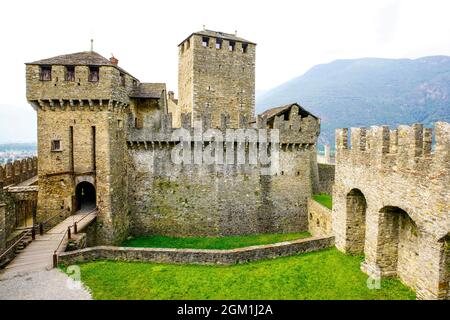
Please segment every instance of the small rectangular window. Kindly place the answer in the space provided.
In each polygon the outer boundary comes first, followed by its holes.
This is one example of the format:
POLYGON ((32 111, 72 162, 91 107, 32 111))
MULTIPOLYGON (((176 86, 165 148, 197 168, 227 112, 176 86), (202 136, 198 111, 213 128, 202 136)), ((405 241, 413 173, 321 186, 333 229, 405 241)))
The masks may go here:
POLYGON ((136 117, 135 120, 135 128, 138 129, 142 129, 143 127, 143 122, 142 118, 136 117))
POLYGON ((59 151, 63 150, 61 148, 61 140, 52 140, 51 143, 51 151, 59 151))
POLYGON ((125 74, 121 73, 120 74, 120 82, 121 86, 125 86, 126 82, 125 74))
POLYGON ((91 82, 98 82, 99 80, 99 67, 94 67, 90 66, 89 69, 89 73, 88 80, 91 82))
POLYGON ((230 41, 229 44, 229 51, 234 51, 235 49, 235 45, 236 45, 234 41, 230 41))
POLYGON ((186 50, 190 48, 190 40, 189 38, 186 42, 186 50))
POLYGON ((66 66, 65 81, 75 81, 75 67, 73 66, 66 66))
POLYGON ((215 45, 216 49, 221 49, 222 47, 222 39, 216 39, 216 43, 215 45))
POLYGON ((204 47, 208 47, 209 45, 209 38, 207 37, 202 37, 202 46, 204 47))
POLYGON ((243 43, 242 46, 242 51, 243 53, 247 53, 248 51, 248 44, 247 43, 243 43))
POLYGON ((43 81, 51 81, 51 66, 41 66, 40 69, 40 80, 43 81))
POLYGON ((133 80, 133 87, 137 87, 137 80, 133 80))

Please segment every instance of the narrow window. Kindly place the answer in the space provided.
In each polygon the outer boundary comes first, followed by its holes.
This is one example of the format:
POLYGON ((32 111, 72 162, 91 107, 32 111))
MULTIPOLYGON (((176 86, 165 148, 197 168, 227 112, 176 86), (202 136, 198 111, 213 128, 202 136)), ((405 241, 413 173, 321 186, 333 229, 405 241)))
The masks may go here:
POLYGON ((40 69, 40 80, 43 81, 51 81, 51 66, 41 66, 40 69))
POLYGON ((91 82, 98 82, 99 80, 99 67, 95 67, 91 66, 89 68, 89 73, 88 80, 91 82))
POLYGON ((247 43, 243 43, 242 46, 242 51, 243 53, 247 53, 248 51, 248 44, 247 43))
POLYGON ((229 51, 234 51, 235 49, 235 45, 236 45, 234 41, 230 41, 229 44, 229 51))
POLYGON ((93 171, 96 171, 96 127, 94 126, 91 127, 92 141, 92 163, 93 171))
POLYGON ((190 48, 190 40, 189 38, 186 42, 186 50, 190 48))
POLYGON ((216 49, 221 49, 222 47, 222 39, 216 39, 216 43, 215 45, 216 49))
POLYGON ((135 120, 135 128, 138 129, 142 129, 143 127, 143 122, 141 118, 140 117, 136 117, 135 120))
POLYGON ((75 81, 75 67, 73 66, 66 66, 65 75, 65 81, 71 81, 71 82, 75 81))
POLYGON ((208 47, 209 45, 209 38, 207 37, 202 37, 202 46, 204 47, 208 47))
POLYGON ((70 162, 71 172, 74 172, 74 158, 73 141, 73 133, 74 127, 72 126, 70 126, 69 136, 70 152, 70 162))
POLYGON ((120 73, 120 82, 121 86, 125 86, 126 82, 125 75, 124 73, 120 73))
POLYGON ((133 87, 137 87, 137 80, 133 80, 133 87))
POLYGON ((51 151, 57 152, 55 151, 59 151, 63 150, 61 148, 61 140, 52 140, 51 143, 51 151))

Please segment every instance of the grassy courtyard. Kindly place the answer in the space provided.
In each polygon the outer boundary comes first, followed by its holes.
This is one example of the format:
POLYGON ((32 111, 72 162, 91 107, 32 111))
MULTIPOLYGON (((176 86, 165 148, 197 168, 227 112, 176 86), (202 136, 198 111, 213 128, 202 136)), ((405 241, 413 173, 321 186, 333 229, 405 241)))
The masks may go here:
POLYGON ((321 204, 331 210, 332 208, 332 196, 327 194, 320 194, 318 195, 313 195, 313 199, 317 202, 321 204))
POLYGON ((128 247, 161 248, 180 248, 203 249, 220 249, 224 250, 257 245, 261 245, 306 238, 311 236, 307 231, 302 233, 278 234, 266 234, 242 236, 214 237, 189 237, 185 238, 161 236, 140 237, 127 240, 121 245, 128 247))
POLYGON ((397 280, 382 280, 380 289, 368 289, 366 284, 367 276, 358 269, 362 258, 345 255, 333 248, 317 252, 289 257, 230 266, 177 265, 149 263, 101 261, 81 264, 81 279, 92 291, 94 299, 284 299, 415 299, 415 294, 397 280))

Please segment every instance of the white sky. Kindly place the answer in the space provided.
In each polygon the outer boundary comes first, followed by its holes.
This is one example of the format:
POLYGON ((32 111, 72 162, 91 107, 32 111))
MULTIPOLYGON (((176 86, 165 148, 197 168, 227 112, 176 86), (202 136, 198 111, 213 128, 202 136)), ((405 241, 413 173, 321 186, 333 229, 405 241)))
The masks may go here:
POLYGON ((123 1, 103 0, 52 1, 48 0, 30 1, 2 1, 0 12, 0 65, 2 69, 0 80, 0 142, 5 140, 5 112, 18 112, 31 123, 31 107, 26 108, 24 63, 57 55, 88 50, 90 46, 90 39, 94 38, 94 50, 108 58, 112 52, 119 60, 119 65, 144 82, 166 82, 170 90, 177 91, 177 44, 192 32, 201 30, 204 24, 209 29, 233 33, 236 29, 239 36, 257 43, 256 90, 267 90, 303 73, 315 65, 338 59, 369 57, 402 58, 414 58, 431 55, 450 55, 450 0, 276 0, 168 0, 154 1, 132 0, 123 1))

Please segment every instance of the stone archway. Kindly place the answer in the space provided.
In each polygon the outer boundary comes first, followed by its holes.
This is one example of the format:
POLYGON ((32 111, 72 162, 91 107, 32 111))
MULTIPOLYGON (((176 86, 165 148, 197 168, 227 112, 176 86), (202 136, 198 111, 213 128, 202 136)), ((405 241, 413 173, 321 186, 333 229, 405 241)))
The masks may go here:
POLYGON ((82 182, 81 182, 77 185, 75 194, 76 200, 76 207, 77 211, 80 210, 84 210, 82 211, 94 209, 96 206, 96 191, 94 185, 89 182, 85 181, 84 181, 82 182))
POLYGON ((367 203, 365 197, 362 192, 358 189, 353 189, 346 195, 346 213, 347 211, 346 220, 346 240, 347 245, 346 250, 348 253, 355 254, 363 254, 364 252, 365 241, 366 223, 366 215, 367 203))
POLYGON ((438 288, 439 290, 439 299, 450 300, 450 234, 448 234, 439 241, 442 245, 441 253, 440 266, 440 272, 438 288))
POLYGON ((418 276, 419 252, 421 245, 419 232, 416 224, 410 217, 407 212, 398 207, 386 206, 379 211, 379 224, 377 244, 377 264, 383 276, 398 276, 404 282, 414 287, 418 276))

